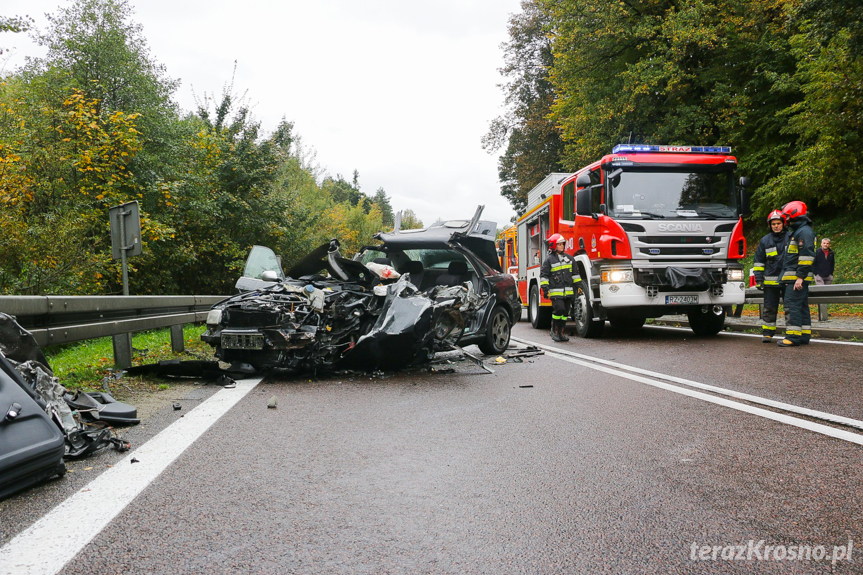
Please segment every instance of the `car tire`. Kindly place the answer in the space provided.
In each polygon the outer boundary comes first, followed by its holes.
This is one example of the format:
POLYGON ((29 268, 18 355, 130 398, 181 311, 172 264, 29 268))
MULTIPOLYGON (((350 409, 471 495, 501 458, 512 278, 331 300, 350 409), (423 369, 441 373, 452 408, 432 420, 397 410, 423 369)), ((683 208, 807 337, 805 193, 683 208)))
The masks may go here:
POLYGON ((700 308, 696 308, 688 312, 688 316, 690 327, 696 336, 714 336, 724 329, 726 313, 725 307, 718 316, 711 311, 703 312, 700 308))
POLYGON ((538 286, 535 284, 531 286, 529 296, 528 315, 531 325, 536 329, 547 329, 550 327, 551 315, 551 307, 540 307, 540 292, 538 286))
POLYGON ((576 326, 576 332, 580 338, 597 338, 601 337, 605 326, 605 321, 594 321, 594 316, 592 307, 588 293, 586 283, 582 280, 577 286, 575 296, 573 311, 573 316, 576 326))
POLYGON ((509 345, 511 334, 511 316, 503 306, 497 304, 492 311, 487 326, 485 338, 479 343, 479 347, 482 352, 487 355, 498 355, 506 351, 509 345))

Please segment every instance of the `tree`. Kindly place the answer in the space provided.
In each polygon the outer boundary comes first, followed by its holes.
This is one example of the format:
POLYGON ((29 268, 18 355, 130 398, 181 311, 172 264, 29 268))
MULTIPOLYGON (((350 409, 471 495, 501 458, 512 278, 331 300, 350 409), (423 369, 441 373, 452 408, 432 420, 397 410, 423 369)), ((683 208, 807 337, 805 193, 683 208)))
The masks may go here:
POLYGON ((401 225, 400 229, 404 230, 415 229, 420 229, 424 227, 422 221, 417 216, 414 211, 410 209, 406 209, 401 212, 401 225))
POLYGON ((372 198, 373 203, 381 213, 382 223, 385 228, 391 229, 394 224, 394 215, 390 200, 383 187, 380 187, 372 198))
POLYGON ((547 33, 549 22, 547 15, 535 0, 522 0, 523 13, 512 15, 509 22, 510 41, 504 45, 505 65, 499 72, 508 80, 502 87, 505 93, 506 113, 492 121, 489 131, 483 139, 483 147, 491 153, 506 148, 498 163, 501 193, 519 214, 524 210, 528 191, 548 174, 562 169, 561 160, 563 148, 559 129, 550 117, 551 107, 554 100, 554 91, 548 75, 554 61, 551 42, 547 33))
MULTIPOLYGON (((4 32, 19 33, 28 31, 31 27, 33 23, 33 19, 28 16, 20 17, 17 16, 11 17, 0 16, 0 33, 4 32)), ((0 55, 2 55, 5 51, 1 45, 0 48, 0 55)))
POLYGON ((4 232, 0 247, 0 277, 7 293, 91 293, 105 288, 113 267, 107 242, 107 207, 127 198, 131 176, 128 166, 141 146, 135 123, 136 115, 118 112, 100 116, 97 102, 76 91, 55 109, 37 98, 31 99, 25 83, 9 79, 0 90, 0 120, 4 124, 0 134, 0 207, 4 232))
POLYGON ((806 0, 790 15, 795 33, 790 38, 790 53, 796 60, 796 68, 780 79, 803 95, 786 106, 776 117, 786 122, 782 131, 785 137, 798 143, 780 167, 778 176, 766 183, 758 199, 762 212, 793 199, 802 200, 824 212, 859 211, 863 208, 863 164, 857 154, 863 135, 863 7, 859 2, 835 3, 818 0, 806 0))

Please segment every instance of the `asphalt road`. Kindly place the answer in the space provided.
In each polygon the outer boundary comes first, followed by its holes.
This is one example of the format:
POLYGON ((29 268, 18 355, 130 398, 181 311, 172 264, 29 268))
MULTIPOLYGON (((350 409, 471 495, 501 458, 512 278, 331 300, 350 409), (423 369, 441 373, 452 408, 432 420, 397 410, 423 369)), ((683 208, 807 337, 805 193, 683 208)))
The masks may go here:
MULTIPOLYGON (((61 573, 539 573, 863 573, 861 457, 863 430, 826 424, 817 417, 803 417, 808 424, 840 430, 846 440, 782 422, 785 412, 773 407, 760 414, 644 383, 661 379, 643 370, 856 419, 863 419, 862 347, 814 342, 808 347, 781 349, 740 334, 698 339, 687 330, 647 328, 633 335, 608 332, 604 340, 574 340, 553 346, 561 351, 492 367, 493 375, 467 361, 388 376, 269 380, 255 387, 196 441, 77 555, 61 573), (275 409, 266 407, 272 396, 279 402, 275 409)), ((6 543, 62 498, 66 478, 0 503, 0 543, 6 543)), ((522 340, 552 344, 548 335, 519 323, 514 332, 522 340)), ((163 428, 176 413, 158 412, 150 432, 163 428)), ((746 408, 764 409, 747 400, 738 402, 746 408)))

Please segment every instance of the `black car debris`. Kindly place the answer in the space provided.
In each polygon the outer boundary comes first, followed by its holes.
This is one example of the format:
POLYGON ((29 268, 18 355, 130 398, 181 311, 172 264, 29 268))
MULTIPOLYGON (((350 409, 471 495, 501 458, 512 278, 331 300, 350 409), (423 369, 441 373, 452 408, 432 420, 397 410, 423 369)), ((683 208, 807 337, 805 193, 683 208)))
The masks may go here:
POLYGON ((378 244, 363 248, 352 260, 341 256, 338 239, 320 246, 285 274, 271 249, 256 245, 249 256, 243 277, 236 284, 241 293, 212 306, 202 339, 214 348, 216 357, 236 371, 347 369, 395 369, 431 360, 436 352, 476 343, 485 354, 500 354, 508 348, 512 324, 520 307, 513 277, 501 272, 494 247, 495 224, 480 221, 481 205, 472 220, 446 221, 421 230, 408 230, 377 234, 378 244))
POLYGON ((130 444, 114 435, 112 425, 130 425, 138 423, 137 411, 134 407, 116 400, 107 392, 71 392, 61 385, 51 369, 45 356, 32 335, 18 324, 14 317, 0 312, 0 499, 55 476, 62 476, 66 471, 64 460, 85 457, 109 447, 122 451, 129 450, 130 444))

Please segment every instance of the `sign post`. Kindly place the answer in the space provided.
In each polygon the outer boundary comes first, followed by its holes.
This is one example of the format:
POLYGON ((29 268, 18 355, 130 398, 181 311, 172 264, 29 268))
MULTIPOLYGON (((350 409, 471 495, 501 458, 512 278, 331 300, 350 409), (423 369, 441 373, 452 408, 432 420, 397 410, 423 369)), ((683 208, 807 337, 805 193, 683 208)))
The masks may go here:
MULTIPOLYGON (((109 217, 113 259, 121 259, 123 293, 124 297, 129 295, 127 258, 142 254, 139 207, 137 200, 109 208, 109 217)), ((131 366, 131 333, 113 335, 113 342, 115 366, 119 368, 127 368, 131 366)))

